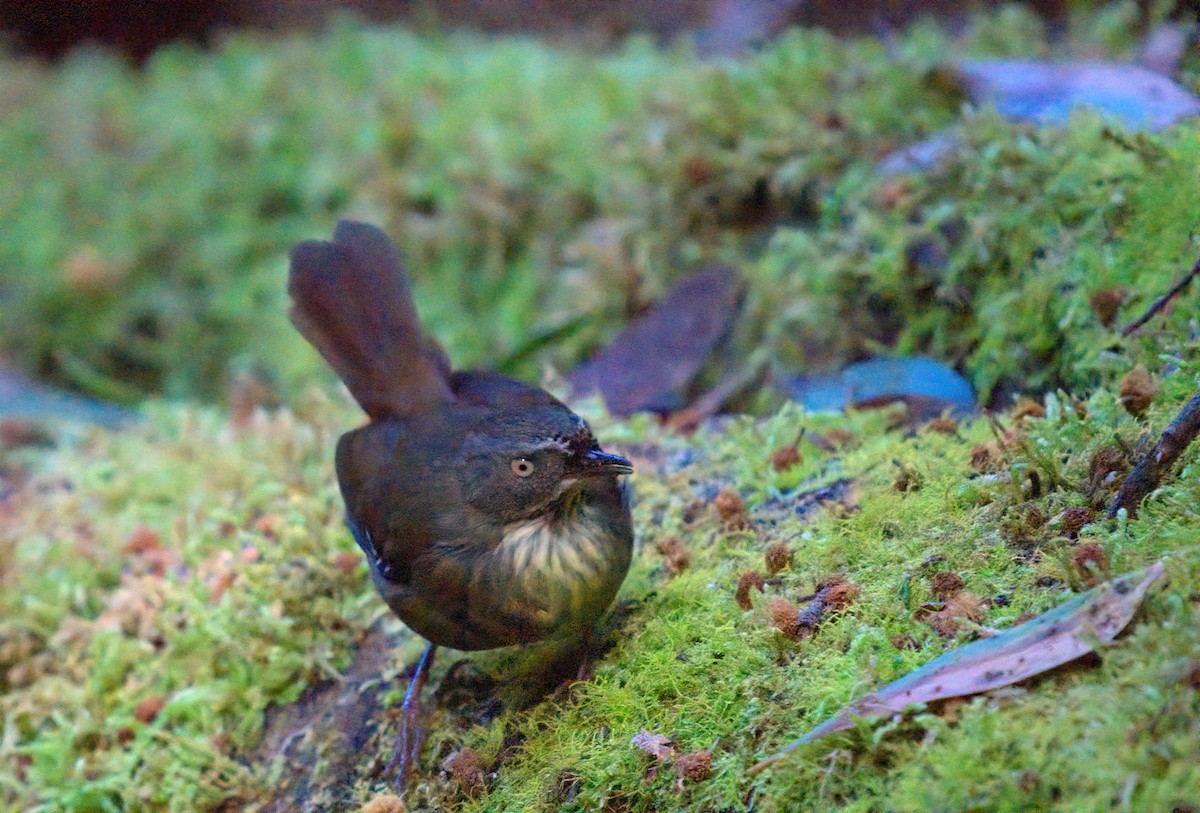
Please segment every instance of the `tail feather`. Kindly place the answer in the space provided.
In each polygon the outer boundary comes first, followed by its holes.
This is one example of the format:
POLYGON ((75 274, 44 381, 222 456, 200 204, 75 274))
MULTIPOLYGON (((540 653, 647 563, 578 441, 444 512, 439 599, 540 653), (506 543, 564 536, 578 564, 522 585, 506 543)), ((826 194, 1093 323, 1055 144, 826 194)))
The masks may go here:
POLYGON ((337 225, 332 241, 306 241, 294 246, 290 256, 289 289, 292 305, 289 315, 295 326, 329 363, 364 410, 373 419, 419 413, 454 400, 447 380, 451 369, 441 346, 421 331, 398 249, 382 230, 372 225, 344 220, 337 225))

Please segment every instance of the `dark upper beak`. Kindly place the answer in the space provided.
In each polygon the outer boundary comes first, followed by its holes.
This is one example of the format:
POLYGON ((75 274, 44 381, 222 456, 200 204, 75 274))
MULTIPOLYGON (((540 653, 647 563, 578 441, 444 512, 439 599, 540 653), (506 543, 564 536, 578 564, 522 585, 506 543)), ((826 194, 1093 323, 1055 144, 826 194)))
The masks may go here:
POLYGON ((580 459, 581 467, 581 476, 586 477, 610 475, 621 475, 633 473, 633 468, 631 462, 622 456, 603 452, 597 448, 588 452, 580 459))

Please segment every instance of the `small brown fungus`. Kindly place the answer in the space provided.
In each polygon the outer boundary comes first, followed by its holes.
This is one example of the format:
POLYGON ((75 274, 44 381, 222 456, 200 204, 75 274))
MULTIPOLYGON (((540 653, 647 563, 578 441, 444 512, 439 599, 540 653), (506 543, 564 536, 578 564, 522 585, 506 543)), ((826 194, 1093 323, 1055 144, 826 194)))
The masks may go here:
POLYGON ((160 535, 147 525, 138 525, 131 533, 129 538, 123 549, 125 553, 138 555, 163 548, 160 535))
POLYGON ((779 447, 774 450, 771 455, 770 461, 772 469, 778 472, 785 471, 799 464, 803 460, 796 445, 791 444, 779 447))
POLYGON ((386 793, 375 797, 366 802, 361 809, 361 813, 407 813, 405 805, 400 797, 390 793, 386 793))
POLYGON ((792 602, 784 598, 777 597, 770 600, 768 610, 771 625, 789 638, 798 638, 800 633, 800 611, 792 602))
POLYGON ((667 536, 658 540, 656 544, 656 550, 665 557, 664 565, 669 573, 673 575, 678 574, 690 566, 692 559, 691 551, 675 536, 667 536))
POLYGON ((742 572, 738 578, 735 598, 738 605, 742 610, 750 610, 752 606, 751 592, 753 588, 763 593, 765 585, 765 580, 762 574, 756 571, 742 572))
POLYGON ((681 789, 683 781, 697 782, 707 780, 712 774, 712 751, 704 749, 687 753, 680 754, 675 757, 675 769, 678 785, 681 789))
POLYGON ((348 551, 339 551, 333 558, 333 565, 345 576, 351 576, 357 568, 361 558, 358 554, 348 551))
POLYGON ((1000 471, 1004 468, 1004 455, 998 443, 993 441, 979 444, 972 448, 970 458, 970 464, 972 469, 979 473, 994 473, 1000 471))
POLYGON ((782 542, 774 542, 765 550, 764 557, 768 575, 773 575, 791 566, 793 559, 793 555, 790 549, 782 542))
POLYGON ((692 154, 685 158, 683 165, 683 174, 690 185, 695 187, 702 186, 712 180, 716 171, 711 160, 702 155, 692 154))
POLYGON ((1076 538, 1080 530, 1096 519, 1096 512, 1086 506, 1073 506, 1065 509, 1058 515, 1057 520, 1060 533, 1067 538, 1076 538))
POLYGON ((1139 364, 1122 378, 1119 389, 1121 405, 1134 417, 1140 417, 1153 401, 1158 392, 1158 386, 1144 365, 1139 364))
POLYGON ((1128 289, 1121 287, 1114 287, 1093 292, 1090 297, 1090 303, 1092 311, 1103 326, 1107 327, 1112 325, 1128 295, 1128 289))
POLYGON ((963 620, 978 624, 986 618, 988 603, 986 599, 966 591, 964 581, 958 574, 948 571, 935 573, 931 579, 931 589, 941 603, 940 609, 935 605, 923 607, 916 616, 919 620, 923 620, 941 636, 951 637, 959 632, 963 620))
POLYGON ((1096 450, 1089 461, 1088 492, 1092 498, 1102 495, 1113 489, 1115 485, 1116 475, 1128 469, 1128 463, 1122 450, 1115 446, 1103 446, 1096 450))
POLYGON ((441 769, 447 772, 465 794, 469 796, 473 796, 484 789, 486 780, 485 766, 481 755, 475 750, 468 747, 452 753, 444 759, 441 765, 441 769))
POLYGON ((940 600, 945 600, 963 590, 965 586, 963 579, 956 573, 949 571, 943 571, 934 574, 931 580, 931 590, 940 600))
POLYGON ((824 434, 824 439, 835 449, 845 448, 855 442, 857 438, 853 432, 842 428, 833 428, 824 434))
POLYGON ((892 461, 898 470, 892 485, 893 490, 899 493, 905 493, 918 491, 923 484, 924 480, 923 476, 914 468, 906 464, 899 461, 892 461))
POLYGON ((94 246, 85 245, 66 258, 61 264, 60 268, 63 280, 70 289, 77 293, 88 294, 110 291, 119 286, 128 273, 126 267, 104 258, 94 246))
POLYGON ((859 598, 861 591, 857 584, 845 581, 839 581, 824 588, 822 597, 827 609, 839 609, 854 603, 859 598))
POLYGON ((1071 563, 1087 585, 1099 584, 1101 577, 1108 572, 1107 556, 1102 546, 1096 543, 1085 543, 1074 548, 1071 555, 1071 563))
POLYGON ((924 428, 929 431, 949 435, 954 434, 958 428, 958 421, 947 415, 943 415, 929 421, 924 428))
POLYGON ((886 211, 894 209, 912 193, 912 184, 905 179, 883 182, 876 188, 875 195, 876 204, 882 209, 886 211))
POLYGON ((746 513, 744 500, 733 489, 725 488, 718 493, 714 500, 714 505, 723 526, 730 530, 737 530, 749 527, 749 520, 746 513))
POLYGON ((144 724, 148 724, 158 717, 159 714, 166 705, 166 698, 161 695, 151 695, 146 697, 138 704, 133 713, 134 718, 138 721, 144 724))
POLYGON ((1035 418, 1044 418, 1046 414, 1046 410, 1042 404, 1028 397, 1021 397, 1014 406, 1011 413, 1014 420, 1020 420, 1028 417, 1035 418))

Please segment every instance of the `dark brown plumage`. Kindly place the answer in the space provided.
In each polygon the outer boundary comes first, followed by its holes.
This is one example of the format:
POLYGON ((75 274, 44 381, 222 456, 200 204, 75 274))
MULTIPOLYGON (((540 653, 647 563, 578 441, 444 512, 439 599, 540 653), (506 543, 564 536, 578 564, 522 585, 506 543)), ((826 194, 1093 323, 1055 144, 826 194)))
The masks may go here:
POLYGON ((435 646, 482 649, 541 640, 583 638, 611 603, 627 571, 632 553, 632 526, 627 499, 617 476, 633 471, 627 459, 602 452, 586 423, 552 395, 534 386, 490 372, 453 372, 441 347, 420 328, 397 250, 384 234, 371 225, 343 221, 330 242, 304 242, 292 250, 289 283, 293 322, 332 366, 372 421, 340 438, 335 464, 350 528, 368 560, 374 582, 388 605, 406 624, 431 642, 405 701, 405 725, 395 755, 402 785, 421 748, 416 703, 435 646))

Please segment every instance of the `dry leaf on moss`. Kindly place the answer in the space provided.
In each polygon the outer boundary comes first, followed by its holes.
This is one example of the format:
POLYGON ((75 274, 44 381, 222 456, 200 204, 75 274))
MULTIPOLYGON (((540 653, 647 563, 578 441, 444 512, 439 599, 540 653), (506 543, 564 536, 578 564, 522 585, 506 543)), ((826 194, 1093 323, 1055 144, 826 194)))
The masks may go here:
POLYGON ((631 739, 631 745, 638 748, 659 761, 665 761, 671 758, 675 753, 672 740, 664 735, 652 733, 644 729, 631 739))
POLYGON ((975 694, 1022 681, 1090 653, 1100 644, 1109 644, 1131 619, 1147 589, 1163 574, 1164 565, 1160 562, 1100 585, 1017 627, 945 653, 923 667, 851 703, 799 739, 749 769, 751 776, 774 764, 800 746, 834 732, 852 728, 857 718, 873 718, 900 712, 916 704, 975 694))

